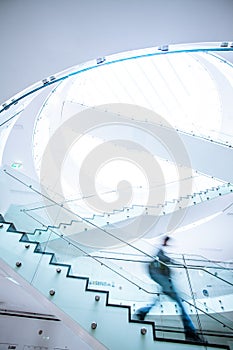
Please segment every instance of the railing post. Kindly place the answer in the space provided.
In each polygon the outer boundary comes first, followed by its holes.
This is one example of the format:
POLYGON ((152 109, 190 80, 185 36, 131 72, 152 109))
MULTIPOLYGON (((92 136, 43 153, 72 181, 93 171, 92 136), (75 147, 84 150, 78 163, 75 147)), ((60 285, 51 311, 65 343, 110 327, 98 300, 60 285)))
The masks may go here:
POLYGON ((196 302, 194 294, 192 287, 191 280, 189 275, 188 266, 187 266, 184 254, 182 254, 183 261, 186 274, 190 290, 193 302, 193 304, 194 306, 197 319, 199 331, 200 331, 202 335, 203 332, 200 319, 198 313, 197 309, 196 302))

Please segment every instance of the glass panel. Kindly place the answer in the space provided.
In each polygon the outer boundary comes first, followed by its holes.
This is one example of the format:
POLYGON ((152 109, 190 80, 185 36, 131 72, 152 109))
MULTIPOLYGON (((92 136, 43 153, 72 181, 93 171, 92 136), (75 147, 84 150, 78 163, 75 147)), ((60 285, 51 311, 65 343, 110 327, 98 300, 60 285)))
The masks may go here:
MULTIPOLYGON (((223 145, 232 147, 232 124, 228 116, 231 111, 232 102, 233 76, 232 64, 226 60, 232 48, 189 46, 171 47, 162 55, 163 48, 154 48, 111 56, 97 62, 93 61, 74 67, 58 74, 53 86, 41 81, 15 97, 19 102, 12 101, 1 110, 1 160, 2 164, 0 189, 4 199, 1 210, 6 221, 12 222, 21 234, 8 232, 8 241, 1 235, 1 255, 15 269, 52 300, 54 295, 48 293, 56 287, 62 293, 68 290, 68 297, 63 296, 55 302, 87 329, 90 330, 90 318, 96 305, 92 293, 80 296, 81 306, 71 305, 77 298, 76 288, 74 284, 75 276, 80 277, 78 284, 84 290, 89 279, 88 287, 101 295, 101 291, 109 291, 108 302, 115 305, 129 305, 132 318, 139 307, 157 302, 146 318, 156 322, 156 337, 184 339, 179 307, 161 291, 161 287, 149 278, 146 265, 153 257, 152 251, 156 239, 149 230, 156 217, 165 221, 168 215, 220 197, 228 204, 233 185, 224 179, 189 168, 182 172, 183 164, 172 162, 170 152, 159 153, 159 141, 152 138, 151 131, 158 127, 171 130, 176 129, 180 136, 203 142, 211 141, 219 150, 223 145), (109 148, 121 151, 123 143, 117 144, 116 137, 121 141, 142 142, 153 155, 162 170, 164 181, 153 180, 148 184, 134 166, 134 161, 127 165, 124 159, 118 160, 117 166, 107 170, 100 166, 95 178, 99 192, 88 188, 85 194, 74 186, 82 162, 92 150, 107 142, 109 148), (44 152, 50 139, 69 118, 76 116, 80 125, 79 113, 88 110, 103 114, 103 107, 113 123, 104 130, 100 129, 81 133, 76 146, 70 144, 69 154, 62 160, 67 175, 60 174, 46 183, 40 174, 44 152), (111 207, 110 203, 119 194, 116 185, 120 181, 116 175, 126 170, 133 194, 122 206, 111 207), (131 110, 127 113, 110 109, 109 104, 138 105, 153 112, 145 115, 131 110), (89 205, 88 198, 98 196, 109 205, 99 210, 89 205), (161 115, 170 125, 160 124, 161 120, 153 120, 154 113, 161 115), (88 314, 79 318, 80 310, 86 309, 88 314), (59 180, 65 195, 58 191, 59 180), (186 191, 178 190, 181 184, 186 191), (149 194, 154 200, 147 201, 149 194), (160 192, 164 193, 164 198, 159 197, 160 192), (137 128, 129 123, 133 120, 137 128), (73 278, 67 279, 68 272, 73 278), (17 134, 22 128, 25 132, 17 134)), ((221 327, 232 334, 233 326, 228 312, 232 311, 232 269, 231 262, 212 261, 197 255, 174 255, 177 265, 173 267, 173 279, 184 305, 198 330, 211 340, 221 327)), ((112 319, 116 312, 118 322, 121 321, 120 311, 113 306, 105 321, 112 319)), ((136 147, 134 153, 144 159, 145 151, 136 147)), ((58 154, 63 141, 62 137, 55 146, 58 154)), ((138 332, 142 325, 134 322, 132 328, 138 332)), ((128 147, 126 155, 133 154, 132 148, 128 147)), ((101 321, 101 312, 96 313, 101 321)), ((124 187, 124 194, 130 195, 124 187)), ((91 176, 88 170, 85 176, 91 176)))

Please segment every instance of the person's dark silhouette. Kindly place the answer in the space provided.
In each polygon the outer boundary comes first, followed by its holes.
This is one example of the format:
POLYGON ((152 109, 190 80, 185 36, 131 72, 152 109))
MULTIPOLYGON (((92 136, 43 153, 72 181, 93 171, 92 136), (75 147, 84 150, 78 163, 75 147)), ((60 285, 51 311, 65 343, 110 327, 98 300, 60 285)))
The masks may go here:
MULTIPOLYGON (((149 264, 149 274, 152 279, 162 287, 162 292, 167 295, 176 302, 179 306, 181 310, 181 316, 185 332, 185 336, 186 340, 189 340, 201 342, 202 340, 198 335, 196 331, 195 327, 191 319, 187 313, 178 294, 177 293, 171 279, 171 271, 168 265, 173 263, 171 259, 166 255, 164 251, 164 247, 166 247, 168 242, 170 238, 166 236, 163 241, 163 243, 157 254, 156 259, 149 264)), ((136 315, 139 320, 144 320, 147 314, 150 310, 156 303, 156 299, 152 305, 140 308, 136 311, 136 315)))

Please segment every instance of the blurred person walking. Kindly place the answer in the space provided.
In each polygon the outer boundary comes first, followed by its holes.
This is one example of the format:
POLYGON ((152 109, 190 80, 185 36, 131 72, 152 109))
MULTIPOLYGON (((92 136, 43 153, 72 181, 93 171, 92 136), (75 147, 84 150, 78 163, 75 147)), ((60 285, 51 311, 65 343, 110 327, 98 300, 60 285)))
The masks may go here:
MULTIPOLYGON (((200 342, 204 342, 197 333, 196 329, 191 319, 187 313, 177 292, 172 282, 170 265, 175 263, 165 254, 165 249, 168 245, 168 241, 170 240, 170 236, 166 236, 156 256, 155 260, 149 263, 148 270, 149 274, 153 281, 159 284, 162 288, 162 292, 176 302, 180 308, 181 312, 181 316, 185 332, 185 339, 191 341, 200 342)), ((140 320, 144 320, 146 316, 151 309, 156 303, 156 299, 154 303, 149 306, 143 307, 136 311, 136 317, 140 320)))

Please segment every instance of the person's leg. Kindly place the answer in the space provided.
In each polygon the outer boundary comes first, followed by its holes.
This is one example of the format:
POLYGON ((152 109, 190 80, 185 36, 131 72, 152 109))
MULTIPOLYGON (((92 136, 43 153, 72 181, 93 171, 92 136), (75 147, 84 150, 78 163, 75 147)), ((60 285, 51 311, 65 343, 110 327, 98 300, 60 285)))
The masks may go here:
MULTIPOLYGON (((186 341, 187 340, 196 341, 200 342, 204 341, 197 335, 195 327, 191 319, 187 313, 178 294, 177 293, 170 277, 168 276, 162 275, 158 270, 150 268, 149 270, 150 276, 155 282, 159 284, 162 288, 163 293, 167 295, 177 303, 181 310, 181 316, 185 332, 186 341)), ((155 304, 155 302, 153 305, 143 308, 139 309, 139 314, 137 317, 143 321, 146 315, 155 304)))
POLYGON ((166 292, 164 293, 166 294, 177 303, 180 308, 181 312, 181 316, 184 327, 185 330, 193 332, 195 331, 195 327, 191 319, 187 313, 180 298, 175 290, 173 289, 172 291, 166 292))
POLYGON ((185 331, 185 333, 191 334, 196 333, 196 330, 194 325, 190 317, 186 311, 180 298, 172 282, 171 278, 167 278, 166 276, 162 276, 160 279, 160 283, 162 287, 163 292, 167 295, 173 300, 177 303, 181 311, 181 316, 183 324, 185 331))
POLYGON ((144 320, 147 314, 154 305, 153 303, 152 305, 144 307, 141 308, 136 311, 136 315, 139 320, 144 320))
MULTIPOLYGON (((153 303, 151 305, 143 307, 137 310, 135 314, 138 319, 140 320, 144 320, 147 314, 156 303, 158 301, 155 299, 153 303)), ((149 274, 152 279, 153 280, 155 281, 153 282, 159 283, 156 280, 156 271, 155 271, 149 267, 149 274)))
POLYGON ((169 289, 167 285, 166 286, 165 290, 163 289, 164 294, 168 295, 170 298, 177 302, 177 303, 181 310, 181 316, 185 332, 185 339, 191 341, 199 342, 203 342, 204 340, 197 334, 196 329, 191 319, 185 309, 180 298, 171 282, 172 281, 168 281, 170 282, 169 289))

